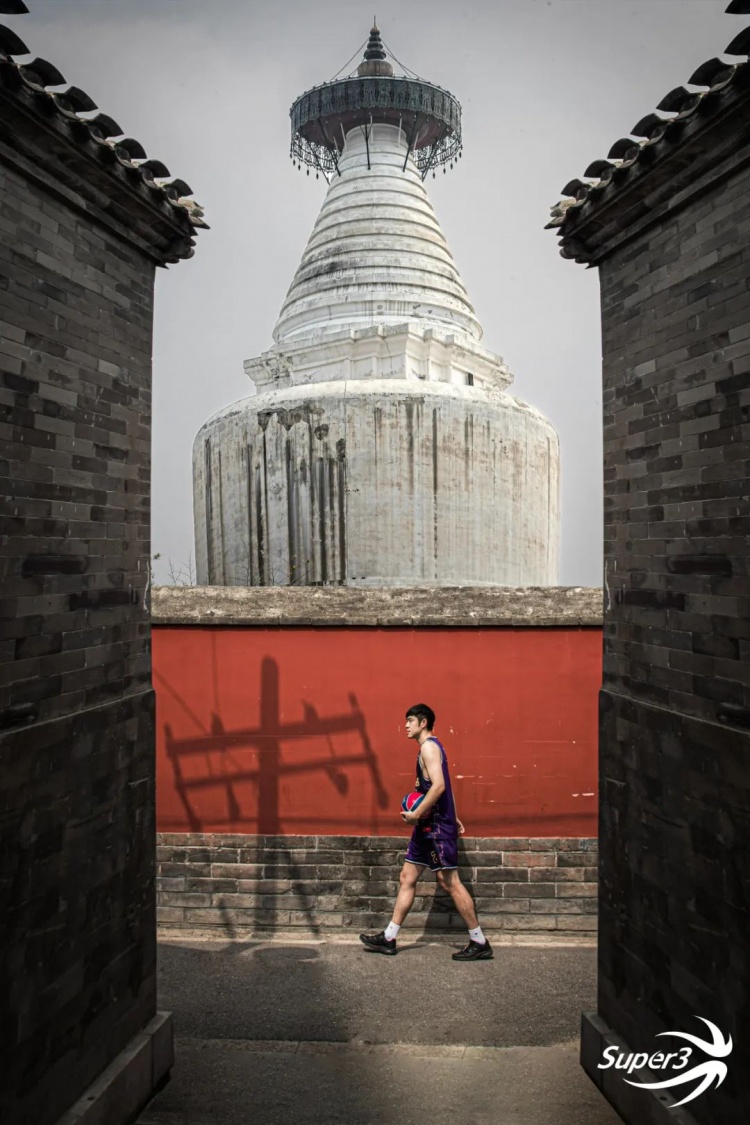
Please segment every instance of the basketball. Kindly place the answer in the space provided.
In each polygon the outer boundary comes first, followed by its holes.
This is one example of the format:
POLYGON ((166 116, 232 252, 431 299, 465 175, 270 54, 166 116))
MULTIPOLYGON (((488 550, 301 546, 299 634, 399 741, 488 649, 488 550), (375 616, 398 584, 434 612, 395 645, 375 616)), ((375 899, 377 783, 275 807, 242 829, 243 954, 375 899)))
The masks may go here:
POLYGON ((403 797, 401 804, 402 809, 407 812, 412 812, 416 810, 424 799, 425 795, 418 791, 413 791, 403 797))

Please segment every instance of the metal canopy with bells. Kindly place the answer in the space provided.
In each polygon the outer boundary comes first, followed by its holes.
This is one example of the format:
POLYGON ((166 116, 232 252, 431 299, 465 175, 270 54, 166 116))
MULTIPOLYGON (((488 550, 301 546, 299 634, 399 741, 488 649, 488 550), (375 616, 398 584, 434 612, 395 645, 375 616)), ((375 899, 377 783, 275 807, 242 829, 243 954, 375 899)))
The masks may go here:
POLYGON ((290 157, 301 170, 303 164, 324 175, 329 182, 339 172, 338 161, 344 146, 347 132, 359 125, 367 143, 373 124, 390 124, 403 130, 408 142, 404 171, 411 155, 423 179, 438 166, 450 165, 462 155, 461 105, 451 93, 410 73, 395 76, 377 26, 373 24, 362 60, 354 74, 329 81, 303 93, 293 104, 290 111, 292 135, 290 157))

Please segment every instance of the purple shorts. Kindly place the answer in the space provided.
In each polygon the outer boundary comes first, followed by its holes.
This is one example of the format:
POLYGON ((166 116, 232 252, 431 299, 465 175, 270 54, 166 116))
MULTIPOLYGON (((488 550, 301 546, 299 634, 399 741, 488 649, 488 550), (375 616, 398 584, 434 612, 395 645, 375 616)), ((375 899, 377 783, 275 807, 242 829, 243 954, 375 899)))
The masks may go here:
POLYGON ((429 868, 433 871, 454 869, 458 868, 458 835, 456 826, 440 824, 428 824, 424 826, 416 825, 413 831, 406 854, 406 861, 429 868))

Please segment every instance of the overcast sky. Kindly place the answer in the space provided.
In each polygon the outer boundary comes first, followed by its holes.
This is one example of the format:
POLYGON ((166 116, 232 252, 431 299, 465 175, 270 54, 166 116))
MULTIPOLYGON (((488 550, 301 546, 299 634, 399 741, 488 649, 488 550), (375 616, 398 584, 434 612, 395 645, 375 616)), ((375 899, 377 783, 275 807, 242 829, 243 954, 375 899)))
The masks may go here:
MULTIPOLYGON (((601 570, 600 330, 597 272, 559 258, 555 233, 543 229, 564 185, 608 149, 675 86, 685 83, 699 64, 720 53, 748 19, 724 14, 728 0, 393 0, 375 7, 384 39, 403 63, 424 78, 450 89, 463 104, 465 155, 456 169, 427 182, 437 214, 485 331, 483 345, 503 356, 516 376, 512 392, 541 409, 559 430, 562 465, 562 585, 599 585, 601 570)), ((335 75, 367 35, 374 7, 347 0, 27 0, 31 15, 4 18, 35 53, 54 63, 69 82, 81 87, 154 157, 191 185, 212 229, 198 234, 195 258, 158 273, 154 355, 153 536, 157 580, 169 581, 168 559, 179 569, 193 551, 191 453, 194 436, 207 417, 249 392, 242 361, 269 348, 274 324, 324 196, 326 185, 291 168, 288 109, 298 93, 335 75)))

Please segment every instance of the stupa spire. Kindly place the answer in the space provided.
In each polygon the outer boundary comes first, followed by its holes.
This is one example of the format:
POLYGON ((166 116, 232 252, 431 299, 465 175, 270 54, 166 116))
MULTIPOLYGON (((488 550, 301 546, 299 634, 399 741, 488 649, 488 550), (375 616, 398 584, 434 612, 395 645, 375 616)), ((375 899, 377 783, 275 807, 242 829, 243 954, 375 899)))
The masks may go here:
POLYGON ((364 60, 385 60, 386 56, 385 50, 383 46, 380 32, 374 19, 365 51, 364 56, 364 60))
POLYGON ((460 105, 450 93, 420 79, 394 76, 375 21, 356 75, 321 85, 302 95, 292 107, 293 157, 315 166, 329 181, 329 189, 304 255, 286 297, 274 331, 276 346, 299 345, 304 339, 328 337, 344 330, 403 325, 409 322, 479 341, 483 333, 422 182, 430 169, 456 155, 461 142, 460 105))
POLYGON ((363 59, 358 68, 357 73, 358 77, 371 77, 378 76, 393 77, 393 67, 387 60, 386 52, 382 40, 380 31, 374 18, 364 53, 363 59))

